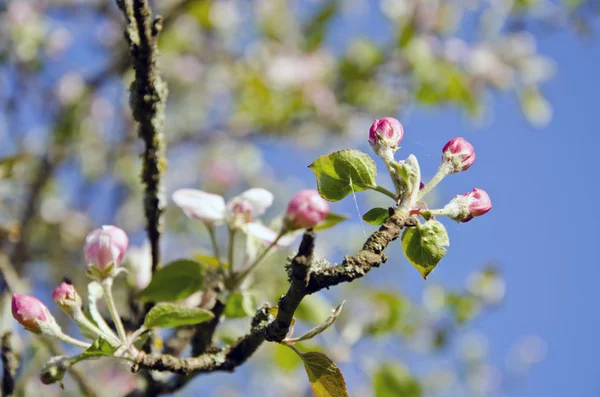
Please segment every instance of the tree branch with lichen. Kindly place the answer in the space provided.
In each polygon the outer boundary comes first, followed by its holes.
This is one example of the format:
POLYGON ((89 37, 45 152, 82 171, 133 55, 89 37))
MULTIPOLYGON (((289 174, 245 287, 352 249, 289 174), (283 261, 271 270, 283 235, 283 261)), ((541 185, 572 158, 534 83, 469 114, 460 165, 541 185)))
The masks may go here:
POLYGON ((160 261, 160 250, 159 245, 161 230, 161 217, 164 206, 164 200, 161 181, 166 165, 164 138, 163 129, 165 108, 168 91, 166 84, 159 75, 157 39, 162 29, 162 17, 158 16, 154 18, 147 0, 117 0, 117 4, 124 14, 127 21, 125 36, 128 42, 135 72, 135 78, 130 87, 130 101, 133 117, 139 124, 138 135, 144 141, 145 147, 143 155, 142 180, 145 187, 144 200, 144 208, 147 224, 147 232, 151 248, 152 258, 152 272, 156 271, 160 261))

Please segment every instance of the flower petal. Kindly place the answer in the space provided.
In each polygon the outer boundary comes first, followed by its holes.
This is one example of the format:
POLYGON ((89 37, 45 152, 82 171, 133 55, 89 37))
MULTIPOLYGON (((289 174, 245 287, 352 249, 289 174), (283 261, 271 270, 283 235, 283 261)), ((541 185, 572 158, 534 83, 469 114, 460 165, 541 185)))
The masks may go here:
POLYGON ((243 200, 249 203, 251 208, 250 211, 251 217, 254 218, 258 217, 264 214, 267 209, 273 204, 274 196, 273 194, 265 189, 259 188, 252 188, 242 193, 240 196, 243 200))
POLYGON ((173 193, 172 198, 176 205, 180 207, 188 217, 200 220, 207 223, 217 223, 224 220, 226 207, 225 202, 222 196, 217 195, 194 189, 179 189, 173 193))
MULTIPOLYGON (((259 223, 251 222, 246 225, 246 229, 248 234, 252 235, 262 241, 266 245, 270 245, 277 239, 278 233, 271 229, 259 223)), ((286 247, 291 245, 298 235, 298 233, 288 233, 280 238, 276 245, 277 248, 286 247)))

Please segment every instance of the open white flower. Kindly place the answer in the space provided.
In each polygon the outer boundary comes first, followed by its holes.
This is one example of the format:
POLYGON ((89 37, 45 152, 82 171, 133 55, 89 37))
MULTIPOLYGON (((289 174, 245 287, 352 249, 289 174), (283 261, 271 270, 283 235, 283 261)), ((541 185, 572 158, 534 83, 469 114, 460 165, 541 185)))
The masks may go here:
POLYGON ((272 205, 274 199, 273 194, 266 190, 261 188, 254 188, 246 191, 240 195, 233 198, 226 204, 224 198, 221 196, 194 189, 179 189, 173 193, 172 198, 176 205, 180 207, 189 218, 200 220, 209 225, 215 225, 223 223, 228 223, 245 224, 264 214, 266 210, 272 205))

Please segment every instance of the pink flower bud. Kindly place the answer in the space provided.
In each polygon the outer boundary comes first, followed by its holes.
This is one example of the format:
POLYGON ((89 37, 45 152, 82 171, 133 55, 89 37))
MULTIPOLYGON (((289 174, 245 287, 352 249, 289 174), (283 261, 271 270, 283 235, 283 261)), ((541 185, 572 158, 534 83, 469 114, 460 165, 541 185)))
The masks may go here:
POLYGON ((112 263, 116 268, 121 264, 128 246, 128 238, 125 232, 116 226, 105 225, 101 228, 97 229, 88 234, 85 241, 84 250, 86 261, 88 267, 95 267, 101 271, 105 271, 112 263))
POLYGON ((26 329, 35 333, 41 333, 40 323, 51 321, 54 321, 47 308, 43 303, 33 296, 14 294, 12 298, 12 316, 26 329))
POLYGON ((444 147, 442 161, 451 165, 451 172, 454 173, 467 170, 474 162, 476 158, 473 146, 462 137, 458 137, 449 141, 444 147))
POLYGON ((320 195, 318 191, 314 190, 302 190, 292 198, 288 205, 285 217, 292 229, 312 228, 324 219, 328 212, 328 203, 320 195))
POLYGON ((376 119, 370 127, 369 136, 369 141, 371 145, 377 145, 381 143, 382 139, 387 146, 395 147, 399 144, 403 137, 404 132, 401 124, 397 119, 390 117, 385 117, 379 120, 376 119))
MULTIPOLYGON (((488 212, 492 207, 491 201, 489 195, 483 189, 474 188, 472 192, 469 192, 463 195, 469 198, 468 207, 471 219, 473 218, 474 217, 480 216, 488 212)), ((463 220, 463 222, 467 222, 469 220, 463 220)))
POLYGON ((444 207, 443 213, 452 219, 459 222, 467 222, 475 217, 480 216, 488 212, 492 207, 491 201, 487 193, 483 189, 474 188, 472 192, 465 193, 465 194, 456 196, 449 204, 444 207))
POLYGON ((62 282, 52 293, 52 297, 59 307, 64 310, 67 314, 71 314, 81 307, 81 299, 74 287, 70 284, 66 282, 62 282))

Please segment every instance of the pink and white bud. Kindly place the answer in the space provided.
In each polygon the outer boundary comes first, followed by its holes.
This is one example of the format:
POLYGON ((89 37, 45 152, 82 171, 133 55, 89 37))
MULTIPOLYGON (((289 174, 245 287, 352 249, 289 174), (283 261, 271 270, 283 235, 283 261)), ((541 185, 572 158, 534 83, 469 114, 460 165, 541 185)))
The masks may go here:
POLYGON ((403 137, 404 132, 401 124, 397 119, 390 117, 385 117, 380 120, 376 119, 371 126, 369 132, 369 143, 372 145, 379 145, 383 143, 390 147, 397 147, 403 137))
POLYGON ((474 162, 476 158, 473 146, 462 137, 457 137, 449 141, 443 148, 443 153, 442 162, 448 164, 450 168, 450 173, 456 173, 467 170, 474 162))
POLYGON ((469 197, 469 211, 471 217, 477 217, 483 215, 489 211, 490 211, 492 207, 491 200, 488 194, 483 189, 474 188, 472 192, 467 193, 463 196, 469 197))
POLYGON ((27 295, 14 294, 12 298, 12 315, 25 329, 38 334, 42 332, 43 323, 55 323, 54 319, 45 305, 35 297, 27 295))
POLYGON ((372 125, 369 132, 369 143, 374 153, 382 159, 387 164, 394 162, 394 153, 398 150, 398 146, 404 134, 403 128, 399 121, 394 118, 386 117, 379 120, 375 120, 372 125))
POLYGON ((314 190, 302 190, 293 197, 289 203, 286 211, 285 218, 288 224, 291 229, 296 229, 311 228, 315 226, 323 220, 327 214, 329 209, 328 203, 321 197, 318 191, 314 190))
POLYGON ((52 297, 59 307, 68 314, 71 315, 80 309, 82 303, 81 298, 78 294, 73 285, 66 282, 62 282, 52 293, 52 297))
POLYGON ((128 246, 128 238, 125 232, 121 229, 117 227, 109 225, 105 225, 89 233, 86 239, 84 247, 84 254, 88 268, 93 267, 102 272, 106 271, 112 264, 116 268, 121 264, 128 246))
POLYGON ((474 218, 482 215, 488 212, 492 207, 491 201, 489 196, 483 189, 474 188, 472 192, 465 193, 465 194, 456 196, 443 210, 444 213, 452 219, 459 222, 467 222, 474 218))

